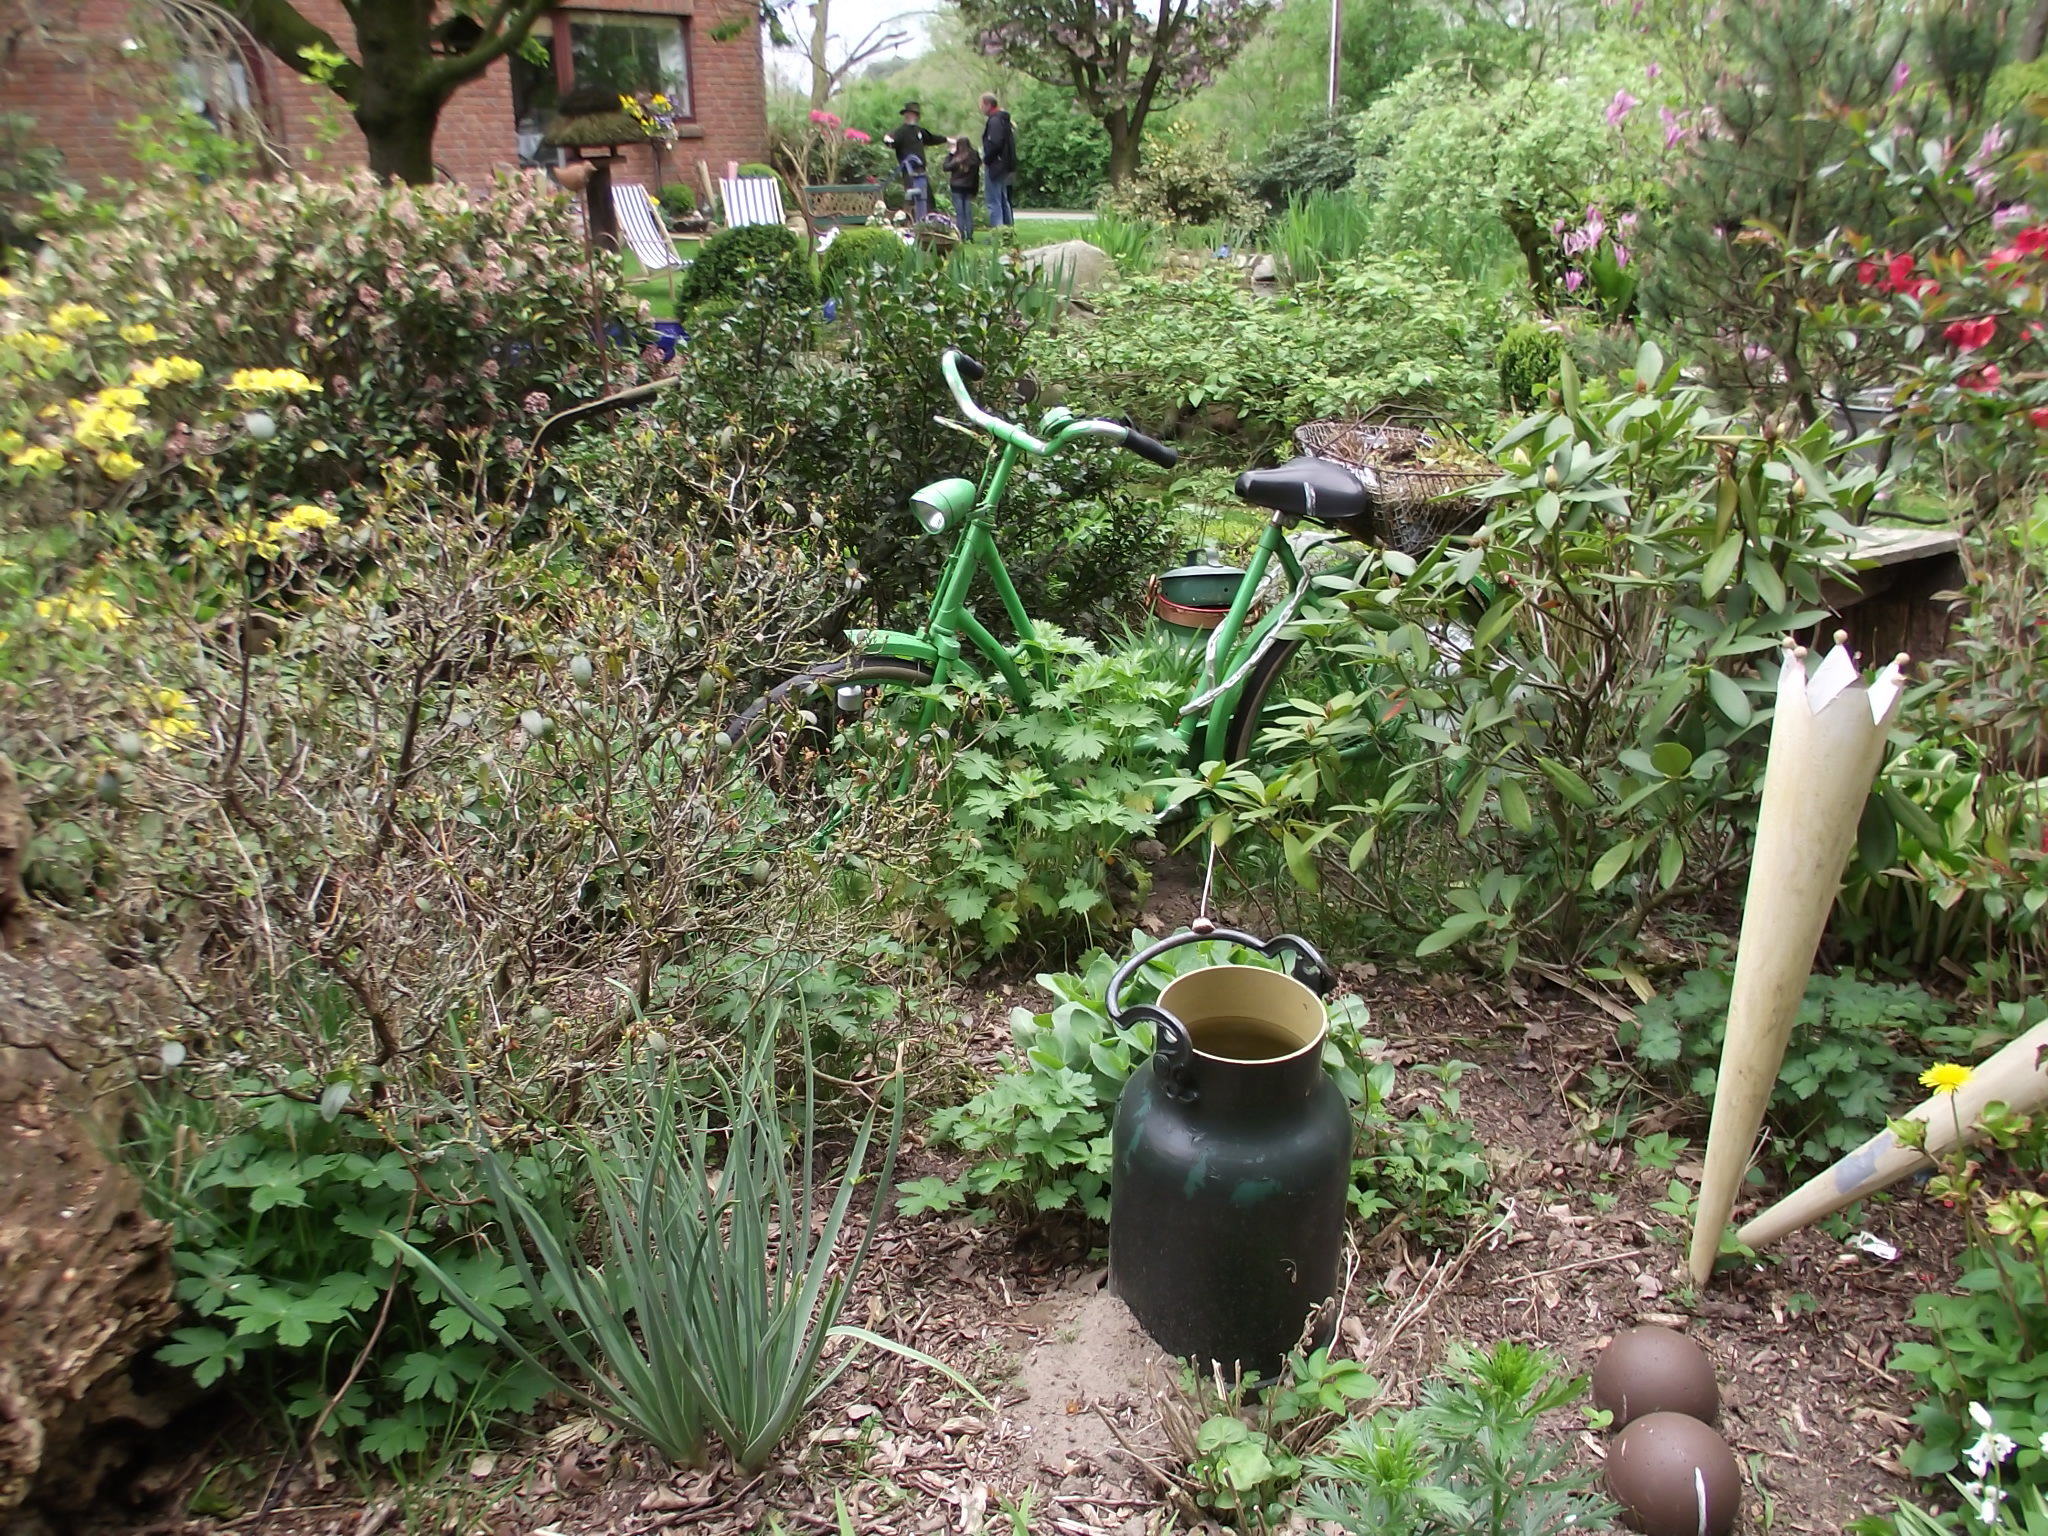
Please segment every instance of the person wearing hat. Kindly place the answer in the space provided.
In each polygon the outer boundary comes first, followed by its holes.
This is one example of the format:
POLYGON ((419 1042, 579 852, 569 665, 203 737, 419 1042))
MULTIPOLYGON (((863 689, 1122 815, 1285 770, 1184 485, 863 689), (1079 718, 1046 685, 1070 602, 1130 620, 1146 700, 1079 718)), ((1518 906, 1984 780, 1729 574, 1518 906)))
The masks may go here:
POLYGON ((921 162, 928 160, 927 150, 930 145, 943 145, 946 141, 944 136, 925 130, 920 123, 921 108, 917 101, 909 101, 901 109, 902 124, 883 138, 884 142, 891 146, 901 172, 909 160, 914 157, 921 162))

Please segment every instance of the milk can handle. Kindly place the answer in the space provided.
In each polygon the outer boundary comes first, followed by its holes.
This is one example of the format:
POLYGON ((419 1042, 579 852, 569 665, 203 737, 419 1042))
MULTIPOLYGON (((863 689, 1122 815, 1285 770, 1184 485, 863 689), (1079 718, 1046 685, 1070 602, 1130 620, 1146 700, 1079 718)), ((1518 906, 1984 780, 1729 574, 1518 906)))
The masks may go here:
POLYGON ((1285 933, 1267 941, 1236 929, 1217 928, 1203 934, 1189 931, 1164 938, 1125 962, 1113 975, 1106 996, 1106 1009, 1112 1025, 1121 1029, 1142 1018, 1155 1024, 1154 1070, 1169 1097, 1191 1102, 1196 1094, 1189 1074, 1193 1053, 1191 1038, 1184 1024, 1169 1012, 1153 1004, 1135 1004, 1126 1009, 1121 1003, 1122 989, 1139 969, 1169 950, 1195 941, 1222 940, 1277 958, 1286 953, 1294 958, 1296 978, 1321 997, 1333 990, 1337 980, 1318 951, 1303 938, 1285 933))

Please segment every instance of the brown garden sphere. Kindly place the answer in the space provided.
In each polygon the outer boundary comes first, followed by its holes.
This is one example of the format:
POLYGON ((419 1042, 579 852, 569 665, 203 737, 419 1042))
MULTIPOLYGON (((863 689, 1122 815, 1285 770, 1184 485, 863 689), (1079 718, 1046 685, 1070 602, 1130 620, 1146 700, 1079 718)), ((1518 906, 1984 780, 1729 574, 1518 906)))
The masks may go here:
POLYGON ((1650 1413, 1677 1413, 1711 1424, 1717 1416, 1719 1399, 1713 1368, 1704 1351, 1692 1339, 1664 1327, 1645 1326, 1617 1336, 1600 1355, 1590 1383, 1595 1405, 1614 1414, 1611 1427, 1617 1430, 1650 1413))
POLYGON ((1734 1453, 1716 1432, 1698 1420, 1673 1412, 1657 1412, 1635 1420, 1611 1443, 1605 1463, 1605 1478, 1610 1495, 1621 1505, 1627 1525, 1646 1536, 1725 1536, 1733 1529, 1741 1503, 1741 1479, 1734 1453))

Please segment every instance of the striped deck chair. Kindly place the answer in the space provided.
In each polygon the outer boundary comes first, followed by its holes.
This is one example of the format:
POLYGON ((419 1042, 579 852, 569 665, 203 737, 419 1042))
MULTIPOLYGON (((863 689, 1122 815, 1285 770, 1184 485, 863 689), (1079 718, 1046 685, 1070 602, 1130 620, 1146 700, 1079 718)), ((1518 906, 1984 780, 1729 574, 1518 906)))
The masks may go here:
POLYGON ((786 223, 779 180, 763 177, 720 178, 719 184, 726 225, 731 228, 753 225, 781 225, 786 223))
POLYGON ((611 187, 611 196, 622 236, 643 268, 650 273, 675 269, 682 264, 650 194, 640 183, 614 182, 611 187))

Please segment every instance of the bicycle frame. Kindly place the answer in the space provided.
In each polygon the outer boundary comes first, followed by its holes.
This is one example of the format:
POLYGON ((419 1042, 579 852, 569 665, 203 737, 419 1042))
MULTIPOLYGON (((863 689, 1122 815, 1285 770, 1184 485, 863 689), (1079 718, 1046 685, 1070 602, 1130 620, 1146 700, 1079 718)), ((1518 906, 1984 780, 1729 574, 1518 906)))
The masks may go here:
MULTIPOLYGON (((1125 442, 1130 431, 1118 423, 1074 418, 1059 406, 1046 412, 1039 423, 1045 439, 979 408, 958 372, 959 352, 947 350, 941 369, 963 414, 999 445, 982 472, 972 503, 945 564, 924 626, 915 633, 875 630, 850 633, 861 653, 917 662, 931 670, 937 686, 962 672, 978 679, 986 675, 978 661, 994 670, 1020 708, 1033 698, 1032 672, 1050 687, 1049 659, 1003 562, 992 526, 1014 467, 1021 456, 1049 457, 1076 440, 1095 436, 1125 442), (1006 647, 969 608, 967 599, 978 572, 986 572, 1018 640, 1006 647)), ((1207 644, 1203 672, 1190 699, 1197 699, 1227 678, 1286 616, 1279 608, 1255 621, 1249 616, 1258 591, 1275 558, 1291 583, 1302 582, 1302 565, 1283 535, 1292 520, 1276 513, 1263 528, 1233 603, 1207 644)), ((1244 680, 1238 679, 1202 708, 1184 711, 1176 733, 1191 756, 1199 745, 1202 759, 1220 759, 1244 680)), ((930 726, 936 705, 927 704, 917 725, 920 731, 930 726)))

